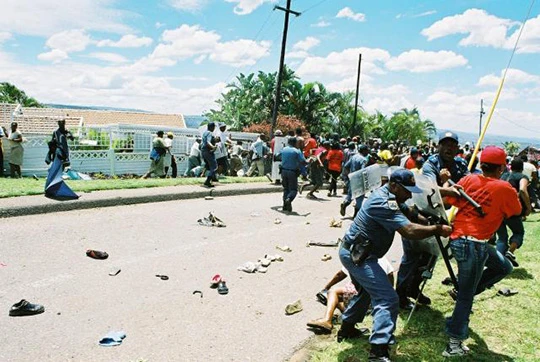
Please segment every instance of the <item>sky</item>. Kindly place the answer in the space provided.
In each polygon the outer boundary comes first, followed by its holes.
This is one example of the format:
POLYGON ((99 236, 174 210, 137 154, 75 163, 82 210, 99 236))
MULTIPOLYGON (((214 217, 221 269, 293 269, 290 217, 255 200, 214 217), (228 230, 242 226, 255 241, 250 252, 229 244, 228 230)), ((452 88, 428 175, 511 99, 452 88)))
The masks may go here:
MULTIPOLYGON (((12 83, 43 103, 133 108, 157 112, 199 115, 217 106, 214 102, 239 73, 274 72, 278 69, 284 13, 273 8, 277 5, 285 6, 287 0, 156 0, 152 1, 116 0, 0 0, 0 7, 6 16, 0 17, 0 81, 12 83)), ((362 54, 360 101, 366 111, 389 114, 402 108, 418 107, 422 117, 431 119, 439 129, 478 132, 480 102, 483 98, 486 119, 522 26, 523 31, 488 132, 501 135, 540 138, 540 0, 533 5, 528 22, 524 22, 531 4, 529 0, 417 0, 292 0, 292 9, 302 13, 299 17, 291 16, 286 54, 286 64, 296 71, 302 82, 321 81, 332 91, 355 90, 358 55, 362 54)))

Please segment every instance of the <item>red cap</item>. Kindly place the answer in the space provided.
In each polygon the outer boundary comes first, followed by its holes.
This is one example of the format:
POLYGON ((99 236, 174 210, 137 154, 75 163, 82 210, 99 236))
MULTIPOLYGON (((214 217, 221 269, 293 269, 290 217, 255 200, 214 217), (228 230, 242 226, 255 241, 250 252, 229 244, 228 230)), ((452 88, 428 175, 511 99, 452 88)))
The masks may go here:
POLYGON ((486 146, 482 151, 480 157, 480 163, 486 163, 498 165, 506 165, 506 152, 502 148, 495 146, 486 146))

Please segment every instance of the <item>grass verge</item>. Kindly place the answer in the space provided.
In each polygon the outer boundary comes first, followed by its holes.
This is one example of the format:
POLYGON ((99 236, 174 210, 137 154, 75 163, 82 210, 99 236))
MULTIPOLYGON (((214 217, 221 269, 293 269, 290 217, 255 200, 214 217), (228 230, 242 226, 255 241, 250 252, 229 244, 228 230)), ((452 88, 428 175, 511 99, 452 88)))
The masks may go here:
MULTIPOLYGON (((540 285, 538 281, 540 274, 540 245, 538 241, 540 234, 540 214, 535 214, 525 222, 526 236, 524 246, 516 253, 520 266, 492 289, 487 290, 475 299, 470 324, 470 338, 465 342, 472 350, 466 358, 447 359, 441 356, 447 341, 444 331, 445 317, 451 314, 454 304, 447 294, 448 288, 439 282, 447 275, 444 263, 438 262, 433 279, 428 282, 425 291, 433 300, 432 307, 423 307, 415 313, 407 326, 404 325, 409 314, 400 312, 396 334, 398 344, 392 348, 392 361, 447 361, 451 360, 496 362, 501 361, 540 361, 540 315, 539 311, 540 299, 540 285), (496 296, 501 286, 519 290, 519 294, 509 297, 496 296)), ((307 349, 310 361, 324 362, 331 361, 366 361, 369 348, 367 338, 351 342, 337 343, 335 337, 336 327, 332 336, 319 336, 313 339, 301 353, 305 354, 307 349)), ((369 316, 363 325, 371 328, 372 320, 369 316)))
MULTIPOLYGON (((76 192, 86 192, 103 190, 130 189, 168 186, 191 185, 198 185, 204 182, 205 178, 175 178, 161 179, 158 178, 154 179, 117 179, 95 180, 84 181, 80 180, 66 180, 67 184, 76 192)), ((44 189, 45 179, 41 178, 37 180, 25 177, 20 179, 0 178, 0 198, 44 194, 44 189)), ((219 180, 223 184, 241 183, 268 182, 266 177, 227 177, 219 180)))

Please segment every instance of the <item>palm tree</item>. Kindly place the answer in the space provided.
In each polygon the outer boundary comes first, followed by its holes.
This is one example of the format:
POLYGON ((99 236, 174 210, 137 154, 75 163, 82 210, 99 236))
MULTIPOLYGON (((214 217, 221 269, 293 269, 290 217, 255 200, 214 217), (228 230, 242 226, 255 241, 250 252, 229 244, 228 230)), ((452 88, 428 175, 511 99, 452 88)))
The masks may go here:
POLYGON ((27 96, 25 92, 19 89, 12 84, 7 82, 2 82, 4 83, 0 83, 0 102, 5 103, 15 103, 20 104, 24 107, 44 107, 36 99, 27 96))

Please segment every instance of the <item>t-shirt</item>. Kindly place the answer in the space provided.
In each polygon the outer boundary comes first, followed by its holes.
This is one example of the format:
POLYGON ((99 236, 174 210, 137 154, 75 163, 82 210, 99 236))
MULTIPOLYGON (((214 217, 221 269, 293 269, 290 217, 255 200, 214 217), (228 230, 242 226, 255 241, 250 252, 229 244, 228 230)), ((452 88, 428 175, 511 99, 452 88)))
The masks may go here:
POLYGON ((472 205, 463 198, 448 197, 447 200, 450 204, 459 208, 453 226, 453 231, 450 237, 452 239, 458 238, 464 236, 471 236, 481 240, 487 240, 496 232, 503 220, 512 216, 520 214, 521 210, 521 205, 516 192, 508 182, 475 174, 471 174, 461 179, 458 183, 470 197, 481 205, 486 216, 480 217, 472 205))
POLYGON ((532 180, 532 176, 533 172, 536 172, 537 170, 535 167, 535 166, 528 162, 524 162, 523 165, 523 174, 530 180, 532 180))
POLYGON ((379 150, 378 156, 384 161, 390 161, 392 158, 393 157, 391 151, 387 150, 381 150, 380 152, 379 150))
POLYGON ((310 137, 311 138, 308 138, 304 145, 303 151, 304 155, 306 158, 310 156, 311 154, 311 150, 316 148, 317 147, 317 143, 315 139, 310 137))
POLYGON ((342 172, 341 171, 343 159, 344 157, 343 152, 344 151, 331 149, 328 153, 326 158, 328 161, 328 169, 332 171, 342 172))
POLYGON ((414 158, 413 157, 409 157, 405 163, 405 168, 410 170, 416 168, 416 162, 414 158))

